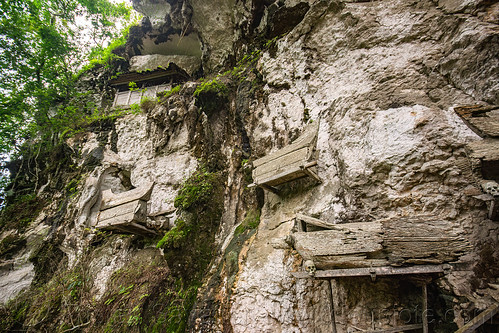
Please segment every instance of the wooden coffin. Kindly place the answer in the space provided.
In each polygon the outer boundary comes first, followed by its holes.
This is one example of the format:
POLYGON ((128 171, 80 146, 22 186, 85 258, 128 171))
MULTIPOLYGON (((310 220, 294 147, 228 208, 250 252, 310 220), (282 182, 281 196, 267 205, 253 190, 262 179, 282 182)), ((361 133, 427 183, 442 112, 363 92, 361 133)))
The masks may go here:
MULTIPOLYGON (((469 244, 462 229, 455 227, 455 223, 428 216, 416 216, 389 219, 374 222, 338 224, 334 225, 334 230, 324 230, 309 232, 297 232, 292 235, 295 249, 306 260, 313 260, 317 268, 322 269, 410 265, 415 264, 440 264, 454 261, 469 250, 469 244)), ((326 222, 321 222, 326 226, 326 222)))
POLYGON ((252 174, 254 182, 251 186, 256 186, 269 187, 275 186, 297 179, 308 176, 320 181, 316 174, 312 169, 317 163, 314 156, 317 138, 319 122, 314 122, 306 127, 303 134, 291 144, 273 153, 256 160, 252 163, 254 168, 252 174))
POLYGON ((118 91, 115 96, 114 102, 113 103, 113 107, 124 106, 129 106, 133 104, 137 104, 141 102, 142 98, 146 97, 149 98, 155 98, 157 93, 168 90, 170 86, 168 85, 158 85, 140 89, 134 90, 118 91))
POLYGON ((153 184, 151 183, 143 187, 120 193, 115 194, 110 190, 103 191, 102 195, 100 211, 98 215, 96 228, 104 230, 113 230, 127 233, 150 234, 156 232, 146 227, 147 211, 147 201, 150 197, 153 184))

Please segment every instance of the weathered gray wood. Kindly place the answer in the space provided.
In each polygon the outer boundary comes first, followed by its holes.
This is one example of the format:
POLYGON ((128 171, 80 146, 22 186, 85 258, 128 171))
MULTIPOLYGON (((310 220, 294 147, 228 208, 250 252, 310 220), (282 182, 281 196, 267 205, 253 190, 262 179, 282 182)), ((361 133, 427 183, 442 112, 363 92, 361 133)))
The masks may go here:
POLYGON ((472 142, 467 145, 468 152, 470 157, 479 159, 483 161, 499 161, 499 139, 483 139, 485 140, 480 140, 472 142))
MULTIPOLYGON (((401 275, 409 275, 432 274, 445 272, 443 265, 417 265, 419 266, 403 267, 397 267, 387 266, 381 267, 359 268, 325 270, 317 270, 313 278, 322 279, 353 277, 358 277, 375 275, 378 276, 401 275)), ((308 272, 303 271, 301 272, 293 272, 292 275, 296 278, 311 278, 308 272)))
POLYGON ((362 332, 365 333, 394 333, 404 331, 409 331, 421 329, 424 326, 421 324, 413 324, 409 325, 406 325, 398 327, 386 329, 374 330, 362 332))
POLYGON ((104 230, 115 231, 122 233, 146 235, 156 235, 157 233, 156 231, 148 228, 144 226, 137 223, 132 222, 125 225, 111 225, 100 229, 104 230))
POLYGON ((472 320, 462 327, 455 332, 458 333, 470 333, 474 332, 477 328, 481 326, 487 321, 495 316, 499 311, 499 304, 497 303, 492 305, 482 312, 472 320))
POLYGON ((303 168, 304 173, 308 175, 310 177, 314 179, 319 183, 322 183, 322 181, 316 173, 310 168, 303 167, 302 170, 303 168))
POLYGON ((303 134, 298 138, 291 144, 275 152, 254 161, 253 164, 254 167, 258 167, 282 156, 304 147, 315 146, 317 140, 317 136, 319 124, 319 122, 313 122, 305 127, 303 134))
POLYGON ((333 333, 337 333, 336 323, 334 306, 333 287, 333 282, 334 281, 330 280, 328 282, 327 280, 329 292, 330 309, 331 319, 331 332, 333 333))
POLYGON ((304 177, 308 176, 320 181, 320 179, 313 170, 308 169, 317 163, 313 159, 317 139, 318 127, 318 121, 307 126, 301 136, 291 144, 275 152, 254 161, 253 166, 254 168, 252 174, 255 185, 262 186, 262 185, 275 186, 304 177))
POLYGON ((344 255, 353 254, 360 255, 379 251, 383 249, 382 243, 384 239, 381 237, 382 231, 382 227, 380 223, 357 223, 345 224, 343 229, 339 230, 328 230, 312 232, 298 232, 293 234, 295 248, 303 258, 315 260, 316 257, 325 256, 344 255))
POLYGON ((142 200, 136 200, 106 210, 100 211, 98 215, 98 219, 97 228, 105 228, 114 225, 125 225, 134 222, 145 223, 147 215, 147 203, 142 200))
POLYGON ((298 213, 296 215, 296 219, 299 220, 306 222, 307 224, 311 224, 317 226, 328 229, 341 231, 345 230, 349 230, 344 228, 343 229, 342 225, 329 223, 316 218, 315 218, 298 213))
MULTIPOLYGON (((454 223, 429 216, 410 216, 365 223, 348 223, 335 226, 335 230, 325 230, 309 232, 297 232, 292 235, 296 251, 305 259, 312 259, 318 269, 381 266, 385 265, 430 264, 439 264, 454 261, 470 250, 470 245, 463 230, 454 223)), ((304 217, 318 225, 328 227, 325 222, 312 220, 308 217, 304 217)))
POLYGON ((428 319, 427 315, 428 311, 428 306, 427 289, 427 285, 425 284, 423 284, 422 289, 423 302, 422 313, 422 323, 423 333, 428 333, 428 319))
POLYGON ((465 124, 471 128, 474 132, 483 137, 499 137, 499 106, 470 105, 465 105, 454 108, 455 112, 461 117, 465 124))
POLYGON ((294 180, 307 176, 300 167, 293 167, 280 172, 267 178, 258 179, 260 178, 254 178, 255 184, 259 185, 266 184, 270 186, 275 186, 294 180))
POLYGON ((304 161, 307 161, 309 147, 304 147, 284 155, 279 156, 279 157, 259 166, 254 169, 253 176, 257 178, 268 178, 275 174, 281 173, 283 171, 288 168, 299 167, 303 165, 304 161))
POLYGON ((139 188, 132 189, 132 190, 120 193, 113 193, 110 189, 102 192, 102 194, 100 210, 104 210, 127 203, 133 201, 137 200, 141 200, 148 201, 150 197, 154 183, 150 182, 145 184, 139 188))

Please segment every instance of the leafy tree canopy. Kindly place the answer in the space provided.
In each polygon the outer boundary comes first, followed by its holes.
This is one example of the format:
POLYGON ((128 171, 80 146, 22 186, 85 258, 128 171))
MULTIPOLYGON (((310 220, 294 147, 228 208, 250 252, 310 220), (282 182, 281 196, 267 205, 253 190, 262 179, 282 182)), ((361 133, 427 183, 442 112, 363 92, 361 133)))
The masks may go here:
POLYGON ((53 108, 57 105, 64 105, 72 95, 77 72, 90 60, 88 55, 97 56, 111 40, 116 39, 122 31, 117 27, 126 25, 130 20, 131 8, 123 3, 116 4, 106 0, 0 0, 0 159, 4 168, 6 157, 17 151, 22 143, 36 135, 54 136, 56 120, 65 107, 53 108))

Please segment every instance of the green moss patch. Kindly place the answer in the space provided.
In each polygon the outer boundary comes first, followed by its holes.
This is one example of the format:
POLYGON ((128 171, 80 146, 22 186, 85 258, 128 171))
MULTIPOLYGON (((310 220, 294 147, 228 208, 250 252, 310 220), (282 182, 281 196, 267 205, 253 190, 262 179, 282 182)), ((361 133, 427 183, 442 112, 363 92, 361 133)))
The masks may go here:
POLYGON ((34 195, 28 195, 20 196, 2 210, 0 217, 0 230, 16 229, 21 232, 23 232, 40 212, 45 205, 45 201, 34 195))
POLYGON ((0 241, 0 258, 3 258, 10 259, 12 255, 16 253, 18 251, 23 247, 25 246, 26 242, 25 238, 24 237, 17 234, 10 234, 0 241))
POLYGON ((210 112, 214 111, 224 105, 228 102, 228 94, 229 90, 225 84, 218 78, 207 81, 202 82, 196 89, 193 96, 196 98, 196 105, 201 108, 205 111, 210 112))
POLYGON ((257 228, 260 222, 260 211, 255 209, 252 209, 247 212, 245 217, 243 221, 241 223, 235 230, 235 236, 239 236, 247 230, 252 230, 257 228))

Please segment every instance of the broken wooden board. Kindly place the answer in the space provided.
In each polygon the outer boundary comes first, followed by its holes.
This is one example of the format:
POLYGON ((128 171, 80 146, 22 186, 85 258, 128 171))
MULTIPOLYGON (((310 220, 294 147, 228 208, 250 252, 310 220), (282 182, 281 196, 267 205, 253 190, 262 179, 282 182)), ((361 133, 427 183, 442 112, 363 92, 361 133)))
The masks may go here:
POLYGON ((264 185, 271 186, 276 186, 294 180, 308 176, 320 181, 319 177, 316 174, 311 168, 317 164, 314 158, 315 146, 316 146, 319 122, 314 122, 306 127, 303 134, 291 144, 275 152, 254 161, 253 164, 254 169, 252 173, 255 186, 260 186, 264 185))
POLYGON ((454 111, 462 118, 466 125, 472 129, 476 133, 482 137, 499 137, 499 106, 470 105, 465 105, 463 106, 455 107, 454 111))
MULTIPOLYGON (((305 224, 307 224, 327 229, 336 230, 340 230, 338 231, 345 230, 343 229, 341 224, 335 224, 320 220, 320 219, 315 218, 298 213, 296 215, 296 220, 305 222, 305 224)), ((307 228, 300 228, 304 230, 298 230, 301 231, 309 231, 305 229, 307 228)))
MULTIPOLYGON (((327 270, 317 270, 313 276, 314 278, 321 279, 338 278, 349 277, 378 276, 403 275, 415 275, 428 274, 443 273, 445 269, 444 265, 416 265, 418 266, 402 267, 397 267, 387 266, 364 268, 339 269, 327 270)), ((312 276, 307 272, 303 271, 301 272, 296 272, 291 274, 296 278, 309 278, 312 276)))
POLYGON ((499 304, 495 303, 482 312, 477 316, 465 325, 456 331, 456 333, 470 333, 475 332, 475 330, 484 324, 489 320, 495 316, 499 311, 499 304))
POLYGON ((136 188, 129 191, 118 193, 114 193, 109 189, 102 192, 102 194, 100 210, 104 210, 124 204, 132 201, 141 200, 148 201, 150 198, 152 190, 154 183, 150 182, 139 188, 136 188))
POLYGON ((322 269, 364 267, 372 267, 392 265, 396 266, 414 264, 439 264, 453 261, 469 251, 470 247, 462 229, 455 226, 453 222, 445 221, 429 216, 415 216, 389 219, 374 222, 360 223, 349 223, 338 225, 339 230, 325 230, 309 232, 297 232, 292 234, 295 249, 306 260, 313 260, 317 268, 322 269))

